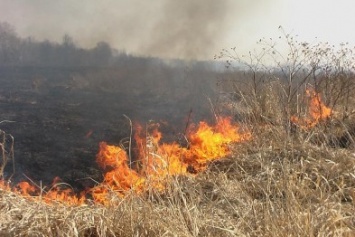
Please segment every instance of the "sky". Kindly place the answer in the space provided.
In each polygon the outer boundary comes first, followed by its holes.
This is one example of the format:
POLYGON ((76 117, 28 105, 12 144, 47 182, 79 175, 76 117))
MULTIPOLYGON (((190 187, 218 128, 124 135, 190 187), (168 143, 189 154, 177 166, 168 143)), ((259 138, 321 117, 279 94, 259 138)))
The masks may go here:
POLYGON ((168 58, 201 59, 210 59, 222 49, 236 46, 242 52, 252 50, 259 38, 275 38, 282 33, 277 29, 281 25, 288 32, 298 36, 301 40, 312 41, 316 38, 320 41, 327 41, 334 45, 343 42, 355 43, 355 33, 352 29, 355 22, 355 15, 352 11, 355 7, 355 0, 217 0, 156 0, 152 1, 142 0, 87 0, 83 1, 73 0, 50 1, 46 0, 0 0, 0 21, 12 24, 19 36, 51 41, 60 42, 65 34, 70 35, 79 46, 89 48, 94 47, 98 41, 106 41, 113 47, 137 55, 144 55, 168 58))

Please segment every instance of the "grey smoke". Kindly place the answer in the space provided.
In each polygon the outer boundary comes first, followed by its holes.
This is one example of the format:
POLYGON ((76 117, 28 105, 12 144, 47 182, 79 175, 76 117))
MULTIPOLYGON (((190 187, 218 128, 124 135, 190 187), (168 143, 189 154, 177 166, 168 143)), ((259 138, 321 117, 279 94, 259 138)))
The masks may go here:
POLYGON ((193 1, 187 0, 182 0, 178 1, 166 1, 162 9, 162 13, 157 23, 152 27, 148 41, 142 45, 141 51, 147 53, 154 52, 160 55, 164 55, 169 54, 184 58, 208 57, 209 49, 214 48, 226 30, 225 20, 229 14, 230 2, 225 0, 220 1, 210 0, 197 0, 193 1))
MULTIPOLYGON (((269 12, 273 3, 281 1, 279 0, 254 1, 248 0, 157 0, 152 1, 140 0, 107 0, 103 1, 91 0, 80 1, 74 0, 49 1, 43 0, 33 0, 29 1, 17 0, 0 0, 0 21, 7 21, 12 24, 22 37, 32 36, 40 41, 45 39, 60 42, 64 34, 72 36, 77 43, 84 47, 94 47, 98 41, 106 41, 115 48, 125 50, 129 53, 172 58, 202 59, 211 59, 222 48, 227 46, 226 42, 230 43, 231 34, 235 38, 234 42, 246 42, 250 41, 247 34, 257 32, 263 29, 255 20, 260 13, 265 13, 264 22, 268 20, 269 12), (265 6, 270 7, 265 10, 265 6), (250 23, 255 25, 250 27, 250 23)), ((277 22, 274 26, 275 28, 281 23, 277 22)), ((254 37, 252 41, 257 41, 254 37)))

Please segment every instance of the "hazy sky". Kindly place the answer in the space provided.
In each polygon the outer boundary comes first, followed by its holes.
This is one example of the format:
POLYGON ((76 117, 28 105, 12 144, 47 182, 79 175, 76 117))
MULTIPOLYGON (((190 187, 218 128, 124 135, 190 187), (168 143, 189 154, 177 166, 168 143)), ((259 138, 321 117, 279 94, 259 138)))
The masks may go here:
POLYGON ((242 50, 251 50, 260 37, 275 37, 279 35, 278 26, 282 25, 287 32, 298 34, 301 39, 312 40, 316 37, 320 40, 336 44, 343 42, 355 43, 355 32, 353 28, 355 21, 355 14, 351 11, 355 9, 355 0, 185 0, 82 0, 62 0, 58 1, 40 0, 0 0, 0 21, 6 21, 13 25, 20 36, 24 37, 31 36, 38 40, 47 39, 53 41, 61 42, 63 35, 68 33, 82 47, 94 47, 98 41, 106 41, 116 48, 125 50, 130 53, 165 57, 198 58, 212 59, 221 49, 235 46, 242 50))

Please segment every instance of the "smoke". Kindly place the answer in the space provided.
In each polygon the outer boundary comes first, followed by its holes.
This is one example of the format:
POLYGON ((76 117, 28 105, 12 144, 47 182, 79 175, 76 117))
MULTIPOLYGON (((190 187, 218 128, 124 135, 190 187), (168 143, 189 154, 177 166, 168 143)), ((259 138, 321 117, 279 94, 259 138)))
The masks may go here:
POLYGON ((162 13, 158 21, 152 28, 149 36, 149 40, 141 46, 141 51, 146 53, 153 52, 157 54, 166 56, 173 55, 183 58, 189 58, 208 57, 209 49, 214 49, 220 38, 224 36, 226 29, 225 21, 229 14, 230 2, 225 0, 220 1, 208 0, 197 0, 193 1, 187 0, 165 2, 161 11, 162 13))
MULTIPOLYGON (((281 0, 256 1, 236 0, 157 0, 153 1, 139 0, 126 1, 122 0, 108 0, 104 1, 88 0, 84 2, 73 0, 52 1, 38 0, 27 1, 17 0, 0 0, 0 21, 7 21, 14 26, 20 36, 25 37, 31 36, 38 40, 46 40, 61 42, 63 35, 67 34, 73 37, 76 43, 83 47, 94 47, 98 41, 105 41, 115 48, 124 50, 129 53, 170 58, 197 59, 212 59, 214 54, 218 53, 220 49, 226 46, 229 38, 234 35, 235 41, 250 41, 250 37, 244 33, 257 32, 261 29, 260 24, 255 22, 259 13, 265 10, 265 6, 270 6, 281 0), (249 22, 254 23, 251 27, 249 22)), ((267 11, 263 23, 269 19, 267 11)), ((276 29, 280 22, 272 26, 276 29)), ((254 42, 258 38, 252 38, 254 42)))

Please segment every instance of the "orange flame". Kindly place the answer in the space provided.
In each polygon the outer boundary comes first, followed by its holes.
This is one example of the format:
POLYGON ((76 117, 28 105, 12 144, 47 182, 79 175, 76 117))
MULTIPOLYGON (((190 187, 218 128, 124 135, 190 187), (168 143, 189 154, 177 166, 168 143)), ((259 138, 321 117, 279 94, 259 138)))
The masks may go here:
MULTIPOLYGON (((75 194, 71 188, 61 188, 60 182, 60 178, 55 178, 53 182, 52 187, 49 191, 45 191, 26 182, 21 182, 11 190, 26 197, 43 200, 49 204, 58 201, 63 202, 69 205, 80 205, 86 202, 86 195, 91 194, 93 201, 105 205, 109 205, 112 195, 123 197, 129 192, 133 192, 137 194, 142 193, 152 188, 159 191, 164 190, 168 182, 170 177, 178 175, 190 175, 192 171, 196 172, 205 170, 209 162, 224 157, 229 154, 230 150, 228 144, 232 142, 239 142, 251 139, 251 134, 248 132, 239 133, 239 129, 237 125, 232 125, 230 118, 220 118, 214 127, 209 126, 206 122, 200 122, 196 128, 191 128, 188 132, 187 136, 188 145, 184 147, 175 142, 169 144, 160 142, 163 135, 158 131, 157 126, 150 132, 143 132, 142 126, 137 125, 135 137, 138 150, 137 155, 137 163, 141 165, 134 170, 129 164, 131 163, 130 158, 127 153, 123 148, 102 142, 99 145, 99 151, 96 157, 97 163, 104 172, 103 182, 89 190, 81 192, 79 195, 75 194)), ((11 189, 8 184, 0 179, 0 188, 7 190, 11 189)))
POLYGON ((315 92, 313 89, 307 89, 306 92, 307 96, 309 99, 309 105, 308 116, 304 118, 300 118, 297 116, 291 116, 291 122, 292 122, 300 127, 304 129, 307 129, 312 128, 318 124, 322 121, 324 121, 331 116, 332 112, 333 111, 329 108, 322 102, 320 94, 315 92))
POLYGON ((62 188, 56 183, 60 180, 57 176, 53 181, 52 188, 48 191, 46 191, 25 181, 18 183, 15 187, 11 188, 8 182, 4 180, 0 180, 0 189, 7 191, 11 191, 18 194, 30 199, 39 201, 39 199, 49 204, 56 202, 61 202, 70 205, 79 205, 84 204, 85 200, 85 196, 86 192, 83 192, 78 195, 74 193, 72 189, 66 188, 62 188))
POLYGON ((123 196, 126 191, 133 189, 142 185, 145 180, 139 176, 137 172, 129 168, 128 163, 128 157, 125 151, 119 147, 111 145, 108 145, 104 142, 100 142, 100 149, 98 154, 96 160, 100 167, 106 171, 103 182, 99 185, 93 188, 91 191, 94 201, 97 202, 107 204, 107 196, 111 191, 121 196, 123 196))
POLYGON ((22 194, 24 196, 30 196, 36 193, 37 189, 35 186, 33 186, 27 182, 21 182, 16 185, 16 189, 18 190, 18 193, 22 194))
POLYGON ((208 162, 215 160, 221 157, 224 157, 229 154, 229 150, 227 144, 234 142, 239 142, 251 139, 251 133, 245 133, 241 134, 237 132, 238 127, 231 124, 230 118, 221 118, 218 122, 214 128, 210 127, 206 122, 200 122, 197 132, 190 133, 189 137, 190 145, 190 151, 186 155, 185 161, 196 170, 201 171, 205 169, 208 162))
POLYGON ((158 190, 163 190, 168 182, 170 177, 178 175, 189 175, 191 170, 198 171, 202 171, 206 169, 208 163, 214 160, 224 157, 229 154, 228 144, 232 142, 239 142, 248 140, 252 137, 250 133, 238 133, 238 127, 231 124, 230 118, 221 118, 214 128, 204 122, 200 122, 196 129, 191 129, 186 136, 189 143, 188 147, 184 147, 175 142, 168 144, 164 143, 160 144, 162 135, 156 128, 149 134, 144 135, 142 127, 138 125, 136 131, 135 138, 138 148, 138 160, 142 166, 139 172, 128 167, 128 157, 126 152, 120 147, 108 145, 104 142, 100 144, 100 151, 97 156, 97 161, 103 169, 112 169, 105 174, 103 183, 92 189, 94 200, 104 204, 108 204, 108 196, 113 192, 120 196, 129 191, 133 191, 137 193, 141 193, 151 188, 158 190))

